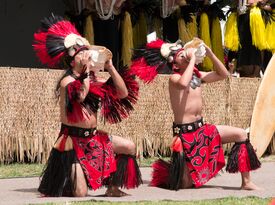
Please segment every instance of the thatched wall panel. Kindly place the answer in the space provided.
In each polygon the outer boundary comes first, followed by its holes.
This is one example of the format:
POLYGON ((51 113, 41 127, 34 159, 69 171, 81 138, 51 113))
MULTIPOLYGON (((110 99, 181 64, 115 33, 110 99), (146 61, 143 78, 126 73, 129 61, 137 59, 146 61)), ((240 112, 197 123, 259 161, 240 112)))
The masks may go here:
POLYGON ((229 103, 230 107, 229 111, 230 117, 230 121, 229 123, 230 125, 244 128, 248 128, 250 126, 250 122, 258 89, 258 87, 260 83, 260 79, 254 78, 255 79, 247 78, 231 78, 229 85, 230 85, 230 94, 229 103))
POLYGON ((228 97, 229 93, 228 80, 223 80, 225 81, 221 81, 210 84, 203 84, 203 93, 202 91, 203 99, 203 115, 207 123, 220 124, 227 124, 228 120, 227 118, 228 106, 228 97))
POLYGON ((1 89, 0 103, 1 135, 0 133, 1 150, 0 161, 23 161, 25 155, 30 160, 34 162, 38 156, 38 161, 44 160, 48 157, 49 151, 58 133, 59 125, 58 121, 59 117, 59 110, 54 97, 54 87, 56 83, 56 76, 61 74, 59 72, 42 69, 0 68, 0 91, 1 89))
MULTIPOLYGON (((0 125, 1 129, 0 138, 0 162, 17 161, 23 161, 25 155, 32 161, 45 161, 58 134, 60 126, 59 121, 59 108, 54 93, 55 86, 63 71, 59 70, 36 69, 20 68, 2 68, 0 70, 0 125)), ((164 155, 168 151, 172 135, 172 131, 171 127, 173 119, 169 103, 168 86, 168 76, 164 75, 159 75, 153 83, 145 86, 140 82, 140 96, 137 104, 129 119, 115 125, 104 124, 103 120, 99 118, 99 128, 106 130, 112 134, 132 139, 137 144, 137 151, 141 156, 146 153, 152 156, 157 154, 160 149, 164 155)), ((210 123, 232 125, 247 128, 249 125, 256 94, 260 79, 239 79, 233 78, 227 80, 211 84, 203 85, 204 107, 203 111, 205 120, 210 123)))

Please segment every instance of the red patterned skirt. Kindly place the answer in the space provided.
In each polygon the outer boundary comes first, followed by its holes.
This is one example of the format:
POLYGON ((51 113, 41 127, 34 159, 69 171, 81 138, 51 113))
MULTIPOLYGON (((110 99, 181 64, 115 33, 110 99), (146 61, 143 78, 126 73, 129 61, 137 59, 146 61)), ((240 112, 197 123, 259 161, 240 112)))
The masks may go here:
POLYGON ((62 124, 59 138, 62 137, 58 148, 53 148, 50 154, 50 156, 42 174, 40 184, 38 190, 40 192, 47 196, 62 196, 67 195, 71 196, 74 189, 75 185, 71 179, 72 167, 72 163, 80 163, 81 166, 86 178, 87 184, 91 189, 95 190, 102 186, 104 182, 112 173, 116 171, 116 161, 114 155, 111 141, 107 133, 93 129, 86 129, 69 126, 62 124), (64 150, 68 137, 72 138, 73 146, 73 150, 68 151, 64 150))
POLYGON ((186 124, 174 124, 173 127, 174 136, 172 144, 172 156, 170 162, 167 162, 161 159, 157 161, 152 165, 153 169, 151 185, 172 190, 177 190, 183 187, 183 179, 185 167, 187 166, 193 183, 195 187, 199 187, 206 183, 220 171, 225 166, 225 162, 221 139, 216 126, 208 124, 203 124, 202 119, 195 122, 186 124))
POLYGON ((102 186, 104 180, 108 178, 110 174, 116 171, 116 162, 113 151, 112 144, 107 133, 97 130, 94 135, 87 138, 74 137, 72 136, 73 143, 76 156, 83 170, 87 180, 89 187, 95 190, 102 186))
POLYGON ((219 172, 225 165, 224 152, 223 153, 221 138, 215 125, 205 124, 194 132, 181 134, 180 138, 181 138, 183 146, 183 151, 185 155, 186 163, 190 171, 191 176, 194 184, 197 188, 201 186, 207 182, 219 172))

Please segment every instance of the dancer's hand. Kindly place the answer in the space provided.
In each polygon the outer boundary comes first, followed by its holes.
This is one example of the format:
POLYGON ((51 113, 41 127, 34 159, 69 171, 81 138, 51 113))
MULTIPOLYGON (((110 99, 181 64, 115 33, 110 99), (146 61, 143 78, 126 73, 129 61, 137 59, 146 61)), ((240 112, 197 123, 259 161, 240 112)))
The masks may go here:
POLYGON ((204 45, 206 52, 206 56, 208 56, 208 57, 214 54, 213 53, 213 52, 210 47, 208 47, 205 43, 204 45))
POLYGON ((189 62, 191 59, 195 59, 196 58, 195 53, 197 50, 196 48, 188 48, 187 50, 186 48, 185 57, 189 62))
POLYGON ((108 72, 112 69, 114 69, 114 68, 113 64, 112 59, 110 59, 106 61, 104 67, 108 72))
POLYGON ((93 70, 94 66, 94 64, 92 60, 91 59, 91 52, 90 54, 89 50, 85 50, 83 53, 82 57, 80 61, 81 64, 84 69, 86 66, 86 72, 89 72, 93 70))

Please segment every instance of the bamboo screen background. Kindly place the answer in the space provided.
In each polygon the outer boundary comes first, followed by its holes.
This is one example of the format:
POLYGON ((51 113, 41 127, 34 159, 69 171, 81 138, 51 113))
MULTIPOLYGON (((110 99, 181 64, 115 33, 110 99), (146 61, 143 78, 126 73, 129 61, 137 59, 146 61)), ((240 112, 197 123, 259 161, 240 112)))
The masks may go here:
MULTIPOLYGON (((21 162, 27 159, 32 162, 45 162, 48 156, 54 142, 57 138, 60 126, 59 119, 59 107, 54 92, 56 84, 63 72, 62 70, 37 69, 6 67, 0 67, 0 162, 21 162)), ((98 128, 103 129, 109 132, 113 135, 117 135, 131 139, 136 143, 137 149, 137 153, 141 156, 146 153, 147 156, 157 156, 160 154, 164 156, 169 154, 169 147, 172 135, 172 130, 171 128, 173 120, 169 102, 167 75, 159 75, 152 84, 144 85, 140 82, 140 93, 139 100, 129 118, 120 123, 114 125, 104 124, 100 116, 98 128)), ((249 127, 250 121, 260 79, 235 78, 231 78, 226 80, 215 83, 203 85, 204 108, 203 112, 204 118, 209 123, 230 125, 240 127, 245 129, 249 127)), ((274 137, 269 148, 274 153, 274 137)), ((225 145, 225 150, 229 149, 231 145, 225 145)), ((103 77, 108 75, 102 73, 103 77)))

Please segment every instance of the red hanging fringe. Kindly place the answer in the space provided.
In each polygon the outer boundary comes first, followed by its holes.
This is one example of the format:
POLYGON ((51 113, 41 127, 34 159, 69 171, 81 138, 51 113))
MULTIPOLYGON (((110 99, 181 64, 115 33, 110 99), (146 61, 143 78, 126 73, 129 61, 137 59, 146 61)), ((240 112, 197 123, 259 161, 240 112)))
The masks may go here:
POLYGON ((241 143, 240 148, 238 155, 239 171, 242 172, 247 172, 251 170, 250 166, 248 153, 246 147, 246 145, 241 143))
POLYGON ((137 82, 132 74, 130 74, 129 70, 123 70, 122 72, 121 70, 121 75, 124 81, 128 91, 128 95, 127 97, 122 99, 118 98, 115 86, 111 78, 109 78, 107 82, 103 84, 102 88, 104 93, 104 97, 103 97, 101 102, 102 104, 102 108, 101 113, 106 120, 111 124, 121 122, 123 118, 124 119, 128 117, 130 113, 130 111, 134 110, 133 106, 137 101, 138 96, 139 86, 137 82))
POLYGON ((150 183, 150 186, 158 187, 163 188, 169 188, 169 174, 170 164, 167 162, 163 160, 160 159, 158 160, 152 164, 153 171, 152 174, 152 179, 150 183))
POLYGON ((247 140, 243 142, 236 142, 232 148, 230 154, 229 152, 228 162, 226 167, 226 171, 230 173, 243 172, 248 172, 252 170, 258 169, 261 165, 260 161, 259 161, 255 152, 249 140, 247 140))
POLYGON ((113 176, 112 179, 111 184, 123 188, 130 189, 138 187, 141 183, 142 184, 141 174, 137 163, 135 157, 130 155, 119 154, 116 158, 117 166, 117 170, 113 176))
POLYGON ((74 123, 85 120, 85 117, 83 111, 83 106, 78 102, 79 96, 78 97, 79 93, 82 83, 78 80, 77 80, 67 85, 66 92, 66 110, 67 118, 69 122, 74 123))
POLYGON ((133 158, 129 158, 128 161, 127 171, 128 173, 126 183, 126 187, 127 189, 134 188, 138 186, 138 180, 137 173, 136 173, 134 160, 133 158))

